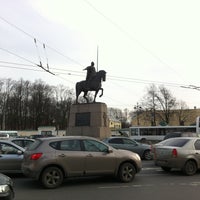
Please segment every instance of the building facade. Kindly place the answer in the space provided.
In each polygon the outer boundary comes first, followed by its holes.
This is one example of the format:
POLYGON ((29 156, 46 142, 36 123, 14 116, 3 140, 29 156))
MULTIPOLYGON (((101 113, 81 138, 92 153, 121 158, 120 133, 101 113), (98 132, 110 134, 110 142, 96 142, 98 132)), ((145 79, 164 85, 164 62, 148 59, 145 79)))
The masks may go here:
POLYGON ((155 111, 154 113, 149 111, 145 111, 141 112, 135 116, 133 118, 131 124, 133 126, 150 126, 157 125, 155 126, 162 125, 169 125, 173 126, 186 125, 184 126, 191 125, 195 125, 196 123, 196 119, 199 115, 200 117, 200 109, 187 109, 183 110, 171 110, 169 114, 169 122, 167 123, 165 119, 164 113, 161 111, 155 111))

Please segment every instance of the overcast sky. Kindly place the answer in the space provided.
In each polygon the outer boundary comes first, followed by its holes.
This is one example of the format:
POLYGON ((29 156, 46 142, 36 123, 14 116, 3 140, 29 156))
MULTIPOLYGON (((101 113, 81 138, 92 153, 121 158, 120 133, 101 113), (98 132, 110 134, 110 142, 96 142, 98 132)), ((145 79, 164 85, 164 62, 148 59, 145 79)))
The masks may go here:
POLYGON ((55 85, 62 84, 70 88, 75 88, 75 83, 85 79, 86 73, 83 69, 94 61, 97 68, 97 47, 98 49, 98 70, 104 69, 107 73, 107 81, 103 82, 104 96, 96 100, 104 103, 109 107, 125 108, 132 109, 141 99, 146 94, 146 90, 152 82, 157 85, 162 84, 171 91, 172 95, 179 100, 183 100, 191 108, 195 107, 200 108, 200 91, 193 89, 187 89, 180 87, 192 85, 200 87, 200 28, 199 24, 200 16, 200 0, 0 0, 0 26, 1 30, 0 45, 0 65, 1 71, 0 78, 11 78, 17 80, 21 79, 33 81, 40 79, 51 85, 55 85), (45 68, 48 62, 50 71, 56 76, 41 70, 37 65, 41 62, 45 68))

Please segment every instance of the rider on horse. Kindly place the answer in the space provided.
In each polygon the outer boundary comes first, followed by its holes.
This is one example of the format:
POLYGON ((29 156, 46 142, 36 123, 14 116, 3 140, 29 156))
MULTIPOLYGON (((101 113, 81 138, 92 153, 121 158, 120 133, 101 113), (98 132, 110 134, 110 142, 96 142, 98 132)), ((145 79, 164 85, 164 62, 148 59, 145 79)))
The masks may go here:
POLYGON ((91 65, 87 67, 84 69, 82 70, 87 70, 86 81, 88 85, 92 79, 96 74, 96 70, 94 66, 94 62, 91 62, 91 65))

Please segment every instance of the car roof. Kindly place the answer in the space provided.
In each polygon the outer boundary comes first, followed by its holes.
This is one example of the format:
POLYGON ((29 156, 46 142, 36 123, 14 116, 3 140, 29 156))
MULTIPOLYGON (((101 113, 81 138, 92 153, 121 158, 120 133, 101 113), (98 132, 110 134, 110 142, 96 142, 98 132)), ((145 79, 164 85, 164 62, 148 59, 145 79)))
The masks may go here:
POLYGON ((57 136, 55 137, 50 137, 38 138, 35 140, 39 140, 43 141, 46 140, 44 141, 48 140, 51 141, 61 139, 91 139, 101 141, 96 138, 88 136, 57 136))
POLYGON ((105 138, 106 139, 121 138, 125 138, 133 140, 131 138, 124 136, 113 136, 105 138))

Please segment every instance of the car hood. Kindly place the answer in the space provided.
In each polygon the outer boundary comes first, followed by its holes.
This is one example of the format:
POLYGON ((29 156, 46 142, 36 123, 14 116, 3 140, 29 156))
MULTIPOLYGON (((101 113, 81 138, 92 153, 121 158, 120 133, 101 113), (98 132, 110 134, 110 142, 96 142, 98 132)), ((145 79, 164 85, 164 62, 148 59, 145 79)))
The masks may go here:
POLYGON ((134 156, 138 155, 139 156, 138 154, 128 150, 120 149, 116 149, 114 150, 118 152, 117 153, 121 155, 122 157, 127 156, 134 156))
POLYGON ((11 178, 10 178, 7 176, 1 173, 0 174, 0 185, 11 185, 12 183, 11 178))

